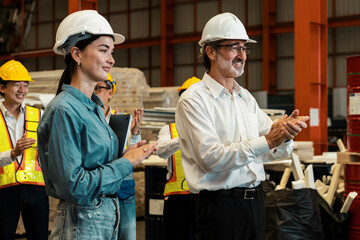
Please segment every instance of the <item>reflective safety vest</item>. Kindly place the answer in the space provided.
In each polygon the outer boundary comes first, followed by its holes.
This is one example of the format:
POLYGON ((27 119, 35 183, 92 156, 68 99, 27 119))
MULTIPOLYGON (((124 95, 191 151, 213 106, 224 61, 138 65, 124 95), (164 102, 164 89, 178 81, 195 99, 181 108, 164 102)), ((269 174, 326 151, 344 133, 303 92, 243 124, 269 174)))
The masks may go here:
MULTIPOLYGON (((172 174, 170 178, 165 185, 164 193, 164 197, 165 196, 176 194, 190 194, 190 193, 185 177, 181 160, 181 150, 176 151, 171 157, 172 174)), ((175 123, 171 123, 173 124, 170 124, 170 128, 171 138, 179 137, 178 136, 178 132, 177 132, 175 123)))
MULTIPOLYGON (((40 110, 29 106, 25 106, 25 112, 24 133, 27 138, 32 138, 36 140, 35 144, 31 147, 23 151, 20 167, 17 159, 10 164, 4 167, 0 167, 0 188, 4 188, 16 185, 23 184, 39 185, 44 186, 44 181, 42 172, 38 162, 37 139, 37 127, 39 123, 40 119, 40 110)), ((3 113, 0 110, 0 152, 8 151, 14 148, 8 130, 3 113)))

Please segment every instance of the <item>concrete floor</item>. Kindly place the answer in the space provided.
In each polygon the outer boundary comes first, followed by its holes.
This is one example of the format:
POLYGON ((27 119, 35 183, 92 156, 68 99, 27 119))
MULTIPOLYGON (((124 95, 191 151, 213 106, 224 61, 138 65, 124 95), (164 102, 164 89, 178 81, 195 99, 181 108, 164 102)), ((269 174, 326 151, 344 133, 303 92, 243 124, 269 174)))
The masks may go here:
MULTIPOLYGON (((138 220, 137 223, 137 236, 136 240, 145 240, 145 220, 138 220)), ((22 236, 18 236, 20 237, 16 237, 16 240, 26 240, 26 237, 22 236)))

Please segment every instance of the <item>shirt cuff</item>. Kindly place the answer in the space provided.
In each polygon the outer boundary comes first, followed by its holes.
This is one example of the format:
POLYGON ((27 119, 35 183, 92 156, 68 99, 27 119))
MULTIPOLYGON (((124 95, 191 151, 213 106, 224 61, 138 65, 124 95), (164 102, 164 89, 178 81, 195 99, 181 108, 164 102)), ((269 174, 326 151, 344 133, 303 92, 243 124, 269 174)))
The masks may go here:
MULTIPOLYGON (((7 150, 9 151, 1 152, 1 158, 0 156, 1 161, 0 163, 0 167, 2 167, 6 166, 10 164, 14 161, 11 157, 11 151, 13 150, 7 150)), ((15 159, 16 161, 16 158, 15 159)))
POLYGON ((122 177, 124 178, 129 174, 133 172, 133 167, 129 160, 125 158, 121 158, 116 161, 116 165, 122 177))
POLYGON ((139 134, 137 135, 131 135, 130 140, 130 146, 131 146, 141 141, 141 135, 139 134))
POLYGON ((250 142, 255 156, 258 157, 270 151, 270 149, 266 139, 265 136, 261 136, 260 138, 254 139, 250 142))

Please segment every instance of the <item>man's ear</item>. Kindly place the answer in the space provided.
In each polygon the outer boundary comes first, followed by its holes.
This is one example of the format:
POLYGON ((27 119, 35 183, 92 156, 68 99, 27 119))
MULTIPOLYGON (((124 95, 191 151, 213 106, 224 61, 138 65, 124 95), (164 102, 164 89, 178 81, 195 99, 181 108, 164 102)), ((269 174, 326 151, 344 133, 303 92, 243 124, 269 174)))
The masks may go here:
POLYGON ((113 96, 113 89, 112 88, 108 90, 109 92, 109 102, 113 96))
POLYGON ((6 86, 2 84, 0 84, 0 92, 3 93, 4 93, 6 86))
POLYGON ((206 46, 206 50, 205 48, 206 53, 210 60, 214 60, 212 61, 216 60, 217 54, 217 53, 216 49, 210 46, 206 46))
POLYGON ((71 52, 70 52, 72 57, 77 63, 79 66, 81 63, 81 52, 77 47, 73 47, 71 50, 71 52))

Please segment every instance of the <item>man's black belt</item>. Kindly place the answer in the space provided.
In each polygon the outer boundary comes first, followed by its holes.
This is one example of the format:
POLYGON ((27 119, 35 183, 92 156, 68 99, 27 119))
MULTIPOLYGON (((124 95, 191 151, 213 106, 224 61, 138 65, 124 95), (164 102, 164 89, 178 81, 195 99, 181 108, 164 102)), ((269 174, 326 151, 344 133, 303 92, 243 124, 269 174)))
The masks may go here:
POLYGON ((239 188, 225 189, 215 190, 217 191, 201 190, 200 192, 200 196, 217 196, 221 195, 222 196, 226 196, 234 198, 249 199, 253 199, 262 194, 262 187, 260 183, 257 187, 253 188, 239 188))

